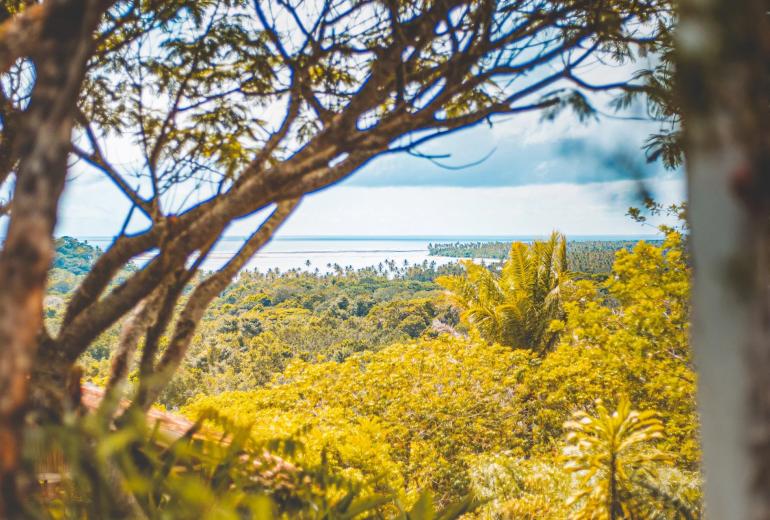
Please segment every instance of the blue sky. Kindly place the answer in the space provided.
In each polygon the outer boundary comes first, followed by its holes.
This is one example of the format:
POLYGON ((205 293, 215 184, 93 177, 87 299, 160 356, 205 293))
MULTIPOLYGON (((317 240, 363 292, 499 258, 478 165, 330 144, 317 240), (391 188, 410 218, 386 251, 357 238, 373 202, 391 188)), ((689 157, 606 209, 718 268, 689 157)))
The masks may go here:
MULTIPOLYGON (((544 234, 556 229, 569 234, 637 234, 651 232, 625 217, 628 206, 638 203, 640 182, 664 203, 684 200, 684 182, 682 172, 670 172, 657 165, 646 165, 639 147, 655 126, 645 122, 606 118, 583 125, 568 113, 551 122, 541 122, 537 114, 525 114, 468 130, 434 142, 421 151, 450 156, 440 162, 455 167, 481 162, 461 169, 445 169, 421 158, 404 154, 385 156, 371 163, 344 182, 307 197, 279 233, 283 235, 517 235, 544 234), (621 167, 616 157, 624 157, 621 167)), ((112 236, 119 230, 128 204, 109 182, 94 172, 81 172, 67 184, 57 235, 112 236)), ((249 233, 259 216, 234 224, 227 234, 240 235, 249 233)))

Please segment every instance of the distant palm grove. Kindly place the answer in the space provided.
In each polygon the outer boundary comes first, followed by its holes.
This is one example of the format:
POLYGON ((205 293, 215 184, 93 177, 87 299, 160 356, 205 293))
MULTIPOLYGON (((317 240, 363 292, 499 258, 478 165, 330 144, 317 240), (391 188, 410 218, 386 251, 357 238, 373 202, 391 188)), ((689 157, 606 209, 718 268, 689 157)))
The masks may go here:
MULTIPOLYGON (((583 275, 606 274, 610 272, 615 258, 615 253, 621 249, 631 249, 637 241, 627 240, 571 240, 566 243, 567 263, 567 270, 583 275)), ((510 252, 510 243, 497 241, 483 242, 429 243, 429 253, 433 256, 443 256, 461 258, 494 259, 499 260, 507 258, 510 252)), ((655 240, 648 240, 652 244, 658 245, 662 242, 655 240)))

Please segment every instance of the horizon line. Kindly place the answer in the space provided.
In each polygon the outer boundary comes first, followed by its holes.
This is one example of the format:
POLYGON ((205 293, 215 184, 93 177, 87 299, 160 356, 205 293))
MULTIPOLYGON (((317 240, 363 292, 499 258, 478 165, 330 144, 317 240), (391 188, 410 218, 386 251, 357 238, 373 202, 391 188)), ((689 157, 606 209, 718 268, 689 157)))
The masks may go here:
MULTIPOLYGON (((432 240, 436 239, 447 240, 500 240, 542 238, 548 237, 549 233, 527 233, 522 234, 491 234, 487 235, 479 234, 426 234, 404 235, 359 235, 355 234, 341 235, 276 235, 271 240, 432 240)), ((598 239, 602 238, 623 240, 653 238, 663 238, 662 233, 586 233, 584 234, 564 234, 568 241, 572 238, 593 238, 598 239)), ((91 235, 64 234, 55 236, 54 239, 69 237, 81 240, 113 240, 117 236, 103 235, 91 235)), ((242 240, 248 238, 248 235, 222 235, 221 240, 242 240)), ((0 236, 0 240, 4 240, 6 236, 0 236)))

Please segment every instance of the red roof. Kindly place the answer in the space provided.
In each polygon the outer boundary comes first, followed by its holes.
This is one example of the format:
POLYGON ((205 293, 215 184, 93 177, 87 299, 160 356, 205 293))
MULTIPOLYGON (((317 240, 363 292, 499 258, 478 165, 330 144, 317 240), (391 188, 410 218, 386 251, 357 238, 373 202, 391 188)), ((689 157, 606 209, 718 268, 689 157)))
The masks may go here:
MULTIPOLYGON (((161 433, 174 438, 178 438, 182 436, 186 433, 193 427, 194 423, 182 416, 154 409, 150 409, 146 415, 150 427, 154 428, 157 423, 161 433)), ((89 383, 83 383, 81 386, 81 403, 89 410, 93 411, 98 408, 105 395, 105 389, 96 385, 89 383)), ((126 409, 131 402, 126 399, 121 399, 119 410, 121 411, 126 409)))

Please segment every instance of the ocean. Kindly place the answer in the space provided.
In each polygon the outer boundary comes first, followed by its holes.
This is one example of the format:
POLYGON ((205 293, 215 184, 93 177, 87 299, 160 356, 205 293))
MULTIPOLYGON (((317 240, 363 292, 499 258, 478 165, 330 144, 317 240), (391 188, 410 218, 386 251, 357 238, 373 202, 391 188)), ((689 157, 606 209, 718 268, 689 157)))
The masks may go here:
MULTIPOLYGON (((372 266, 391 261, 400 266, 434 262, 439 265, 458 261, 453 257, 430 256, 428 250, 429 243, 517 241, 530 242, 544 237, 531 235, 521 236, 438 236, 347 237, 320 237, 280 236, 275 238, 248 263, 246 269, 265 272, 271 269, 283 272, 293 269, 327 272, 333 271, 337 265, 343 268, 350 267, 355 269, 372 266)), ((216 270, 227 262, 243 243, 244 237, 224 237, 216 245, 203 265, 203 270, 216 270)), ((567 237, 572 241, 599 240, 628 240, 659 239, 654 235, 586 235, 567 237)), ((112 237, 75 237, 105 250, 113 242, 112 237)), ((140 265, 152 258, 153 253, 134 259, 140 265)))

